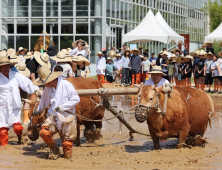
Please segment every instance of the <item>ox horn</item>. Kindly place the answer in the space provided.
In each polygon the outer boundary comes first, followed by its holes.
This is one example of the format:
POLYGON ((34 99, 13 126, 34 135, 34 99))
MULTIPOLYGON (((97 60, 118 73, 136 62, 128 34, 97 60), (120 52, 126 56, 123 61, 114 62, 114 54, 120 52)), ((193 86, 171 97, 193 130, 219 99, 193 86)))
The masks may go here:
POLYGON ((26 104, 27 103, 31 104, 33 102, 31 100, 22 98, 22 102, 23 100, 26 104))

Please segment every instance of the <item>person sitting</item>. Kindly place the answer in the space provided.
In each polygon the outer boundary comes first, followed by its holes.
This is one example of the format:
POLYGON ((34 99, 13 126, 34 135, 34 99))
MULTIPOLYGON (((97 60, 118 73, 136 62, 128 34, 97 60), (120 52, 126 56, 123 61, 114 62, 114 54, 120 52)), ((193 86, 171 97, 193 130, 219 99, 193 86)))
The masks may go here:
POLYGON ((162 71, 162 70, 161 66, 153 66, 153 68, 151 72, 148 72, 151 74, 151 78, 145 81, 144 85, 156 85, 158 84, 157 88, 158 87, 165 86, 165 84, 170 84, 168 80, 165 79, 161 76, 166 76, 162 71))
POLYGON ((112 83, 113 81, 113 74, 116 69, 117 71, 117 67, 112 63, 112 59, 109 57, 107 58, 106 71, 105 69, 106 73, 106 78, 109 83, 112 83))
POLYGON ((3 146, 8 144, 8 131, 12 125, 14 131, 18 137, 18 144, 22 144, 24 142, 22 138, 23 128, 21 124, 21 104, 22 106, 21 99, 19 90, 18 86, 19 87, 26 92, 30 94, 33 94, 35 90, 39 90, 38 86, 34 86, 32 82, 26 77, 18 72, 10 71, 10 64, 12 64, 6 56, 1 56, 0 59, 0 95, 1 93, 0 103, 0 145, 3 146))
POLYGON ((77 135, 76 125, 75 106, 80 102, 80 98, 77 93, 74 87, 71 83, 66 80, 63 80, 60 76, 63 72, 52 72, 46 67, 41 67, 38 72, 39 78, 35 80, 34 85, 44 85, 44 91, 37 109, 34 113, 36 116, 39 115, 50 105, 50 107, 48 110, 48 117, 42 125, 39 135, 52 151, 53 157, 48 157, 52 159, 57 159, 59 154, 59 149, 55 142, 53 138, 54 133, 58 132, 60 137, 62 141, 63 150, 64 154, 64 158, 68 159, 72 157, 73 140, 75 140, 77 135), (48 129, 56 129, 53 132, 48 129))

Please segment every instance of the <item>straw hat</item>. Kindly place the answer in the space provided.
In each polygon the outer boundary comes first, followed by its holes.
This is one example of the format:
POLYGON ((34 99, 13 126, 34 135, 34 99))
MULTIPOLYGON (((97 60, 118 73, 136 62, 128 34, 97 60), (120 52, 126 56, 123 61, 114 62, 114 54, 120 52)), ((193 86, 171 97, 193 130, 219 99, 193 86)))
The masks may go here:
POLYGON ((112 60, 111 56, 110 58, 109 56, 107 59, 108 62, 108 60, 112 60))
POLYGON ((7 53, 5 51, 1 51, 0 53, 0 57, 8 57, 7 53))
POLYGON ((160 51, 158 55, 157 55, 159 59, 160 54, 161 56, 163 52, 164 51, 160 51))
POLYGON ((212 47, 213 45, 213 43, 211 42, 207 42, 205 43, 206 45, 211 44, 212 47))
MULTIPOLYGON (((69 55, 69 51, 68 53, 67 49, 63 49, 59 52, 63 52, 65 55, 69 55)), ((57 55, 58 55, 58 54, 57 53, 57 55)))
POLYGON ((141 46, 140 45, 139 49, 143 48, 142 49, 144 48, 141 46))
POLYGON ((220 52, 219 51, 218 56, 222 57, 222 52, 220 52))
POLYGON ((29 59, 33 57, 34 55, 31 54, 31 52, 27 52, 27 53, 24 57, 24 59, 29 59))
POLYGON ((30 75, 30 72, 28 68, 27 68, 25 63, 21 62, 19 62, 19 63, 15 65, 15 69, 16 68, 18 72, 27 77, 31 76, 30 75))
POLYGON ((5 65, 6 65, 10 64, 9 59, 7 57, 3 56, 1 57, 0 58, 0 66, 5 65))
POLYGON ((16 55, 19 55, 20 50, 21 51, 25 51, 25 52, 29 50, 22 47, 19 47, 17 52, 16 55))
POLYGON ((151 74, 160 73, 165 76, 166 74, 163 73, 162 70, 161 66, 159 66, 155 65, 154 67, 153 65, 152 71, 148 73, 151 74))
POLYGON ((178 57, 174 54, 172 54, 170 58, 176 58, 178 57))
POLYGON ((10 48, 7 50, 8 57, 9 56, 12 54, 16 54, 16 51, 14 49, 10 48))
POLYGON ((40 65, 44 67, 48 67, 50 70, 51 66, 51 65, 49 61, 49 55, 47 54, 35 53, 34 56, 36 60, 40 65))
POLYGON ((115 51, 112 50, 108 53, 111 58, 114 58, 116 55, 115 51))
POLYGON ((193 57, 189 55, 188 54, 185 58, 185 59, 189 59, 193 60, 193 57))
POLYGON ((166 61, 168 65, 171 59, 172 62, 176 62, 176 60, 174 60, 170 58, 166 60, 166 61))
POLYGON ((204 47, 208 47, 206 46, 208 45, 204 44, 201 46, 204 50, 204 47))
POLYGON ((116 57, 121 57, 121 55, 119 53, 114 56, 116 57))
POLYGON ((132 50, 131 49, 130 54, 133 54, 134 51, 137 51, 139 56, 140 52, 137 48, 136 48, 132 50))
POLYGON ((124 56, 127 51, 130 53, 130 51, 129 46, 127 49, 123 51, 124 56))
POLYGON ((205 56, 206 53, 203 51, 202 51, 197 54, 200 56, 205 56))
POLYGON ((208 58, 208 55, 211 55, 213 58, 213 54, 210 52, 208 53, 207 53, 203 56, 206 58, 208 58))
POLYGON ((78 42, 80 41, 85 42, 85 45, 87 45, 89 44, 85 41, 81 39, 77 40, 72 43, 72 47, 75 48, 76 48, 78 42))
POLYGON ((100 56, 98 55, 103 55, 101 51, 100 51, 95 55, 100 56))
POLYGON ((138 55, 141 57, 139 58, 144 58, 144 56, 142 55, 138 55))
POLYGON ((70 62, 73 60, 71 58, 66 55, 66 54, 61 51, 59 52, 58 52, 56 56, 51 57, 51 59, 56 61, 59 62, 70 62))
POLYGON ((177 62, 181 63, 181 60, 184 59, 185 60, 187 58, 183 57, 179 57, 177 60, 177 62))
POLYGON ((177 51, 179 51, 179 55, 182 55, 182 51, 179 49, 174 49, 173 52, 173 54, 176 54, 177 51))
POLYGON ((23 57, 18 57, 17 55, 13 54, 11 54, 9 59, 10 63, 16 63, 23 59, 23 57))
POLYGON ((73 49, 70 48, 65 49, 69 52, 73 49))
POLYGON ((72 61, 77 62, 79 61, 77 57, 77 55, 71 55, 73 56, 68 56, 70 57, 72 61))
POLYGON ((89 60, 82 56, 83 55, 78 55, 80 56, 77 56, 78 61, 79 60, 77 64, 77 65, 81 65, 79 64, 85 63, 85 66, 89 66, 90 64, 89 60))
POLYGON ((165 50, 162 54, 162 56, 165 55, 169 56, 168 55, 166 51, 165 50))
POLYGON ((59 77, 62 73, 63 72, 51 72, 51 70, 47 67, 41 67, 38 71, 39 78, 36 79, 33 83, 33 84, 38 86, 46 84, 54 80, 59 77))

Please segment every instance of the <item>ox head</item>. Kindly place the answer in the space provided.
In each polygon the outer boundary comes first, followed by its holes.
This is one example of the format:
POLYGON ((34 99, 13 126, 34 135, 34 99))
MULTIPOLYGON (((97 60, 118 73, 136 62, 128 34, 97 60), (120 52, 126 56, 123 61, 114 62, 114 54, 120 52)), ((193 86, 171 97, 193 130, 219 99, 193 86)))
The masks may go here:
POLYGON ((41 129, 41 123, 45 120, 46 116, 45 111, 40 115, 34 115, 35 108, 36 110, 39 104, 39 102, 37 102, 37 96, 35 93, 31 95, 31 100, 26 99, 22 99, 24 102, 25 100, 25 102, 30 104, 29 115, 28 113, 30 121, 28 128, 28 136, 31 141, 36 141, 39 137, 39 132, 41 129))

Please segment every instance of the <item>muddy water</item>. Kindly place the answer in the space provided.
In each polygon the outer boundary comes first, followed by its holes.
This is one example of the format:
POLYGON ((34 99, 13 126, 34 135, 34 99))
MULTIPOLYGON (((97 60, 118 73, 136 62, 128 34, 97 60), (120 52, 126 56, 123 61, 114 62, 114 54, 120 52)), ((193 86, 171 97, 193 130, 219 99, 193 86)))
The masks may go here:
MULTIPOLYGON (((161 141, 162 150, 153 150, 153 144, 150 138, 145 136, 135 134, 133 141, 129 141, 128 131, 124 126, 122 129, 122 133, 120 135, 120 124, 116 119, 110 120, 109 123, 103 121, 103 127, 102 131, 103 137, 103 145, 97 146, 94 144, 86 144, 83 135, 81 137, 82 147, 73 147, 73 158, 70 160, 64 160, 62 157, 54 161, 46 159, 48 150, 42 145, 43 141, 39 138, 35 143, 28 140, 27 144, 21 146, 16 144, 17 139, 13 137, 9 139, 9 144, 5 147, 0 147, 0 170, 9 169, 71 169, 171 169, 221 169, 222 165, 222 106, 218 104, 215 108, 218 118, 212 119, 212 129, 208 128, 204 137, 206 137, 208 142, 204 148, 198 147, 194 147, 191 149, 175 149, 177 141, 176 139, 169 139, 166 141, 161 141)), ((122 109, 127 109, 137 104, 137 99, 133 97, 127 96, 126 97, 118 96, 112 98, 112 105, 115 105, 117 110, 122 109)), ((148 134, 148 128, 146 123, 137 123, 133 114, 124 114, 125 119, 136 129, 148 134)), ((56 142, 60 147, 62 153, 61 141, 58 135, 55 135, 54 138, 56 142)), ((113 118, 112 114, 106 111, 105 116, 107 118, 113 118)))

